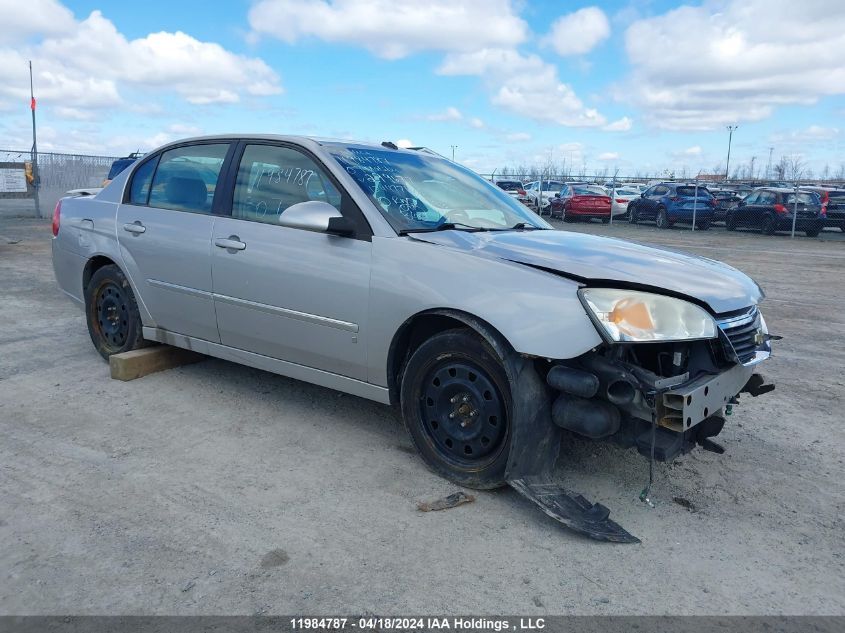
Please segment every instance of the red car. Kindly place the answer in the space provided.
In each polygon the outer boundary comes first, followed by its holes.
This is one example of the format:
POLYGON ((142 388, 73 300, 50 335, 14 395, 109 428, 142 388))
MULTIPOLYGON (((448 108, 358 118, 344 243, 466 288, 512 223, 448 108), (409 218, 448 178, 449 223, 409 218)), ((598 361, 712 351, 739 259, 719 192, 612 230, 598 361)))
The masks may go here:
POLYGON ((581 219, 599 218, 605 223, 609 222, 611 214, 611 199, 604 188, 596 185, 568 183, 564 186, 551 202, 551 217, 559 217, 568 222, 572 222, 581 219))

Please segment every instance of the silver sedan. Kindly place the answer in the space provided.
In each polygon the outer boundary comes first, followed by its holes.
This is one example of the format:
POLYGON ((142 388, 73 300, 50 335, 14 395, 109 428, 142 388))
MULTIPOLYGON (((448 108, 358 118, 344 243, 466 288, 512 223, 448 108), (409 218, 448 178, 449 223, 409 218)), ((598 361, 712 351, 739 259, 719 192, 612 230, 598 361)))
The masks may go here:
POLYGON ((429 467, 465 487, 488 488, 508 483, 568 525, 598 539, 634 540, 608 518, 606 510, 553 487, 548 480, 565 431, 634 448, 653 459, 670 459, 697 446, 719 451, 714 440, 741 391, 756 395, 771 389, 754 368, 770 355, 770 337, 758 305, 764 294, 749 277, 724 264, 616 240, 558 231, 500 189, 461 166, 427 150, 277 136, 218 136, 182 140, 148 153, 93 196, 64 198, 56 207, 53 223, 53 264, 60 288, 85 310, 92 343, 104 358, 153 342, 177 346, 391 404, 399 404, 409 435, 429 467))

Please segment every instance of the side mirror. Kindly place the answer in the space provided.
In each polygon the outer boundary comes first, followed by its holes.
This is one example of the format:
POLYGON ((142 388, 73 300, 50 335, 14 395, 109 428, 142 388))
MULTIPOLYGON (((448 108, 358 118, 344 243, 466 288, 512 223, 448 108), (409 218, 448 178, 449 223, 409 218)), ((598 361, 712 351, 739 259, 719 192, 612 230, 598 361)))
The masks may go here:
POLYGON ((645 198, 646 196, 645 197, 645 192, 641 193, 640 196, 641 198, 645 198))
POLYGON ((746 202, 744 200, 740 200, 737 204, 737 206, 741 207, 746 206, 746 202))
POLYGON ((560 197, 560 192, 556 192, 554 195, 555 198, 560 198, 561 196, 560 197))
POLYGON ((355 232, 351 222, 340 214, 334 206, 322 201, 307 201, 292 205, 285 210, 279 218, 279 224, 285 227, 336 235, 351 235, 355 232))

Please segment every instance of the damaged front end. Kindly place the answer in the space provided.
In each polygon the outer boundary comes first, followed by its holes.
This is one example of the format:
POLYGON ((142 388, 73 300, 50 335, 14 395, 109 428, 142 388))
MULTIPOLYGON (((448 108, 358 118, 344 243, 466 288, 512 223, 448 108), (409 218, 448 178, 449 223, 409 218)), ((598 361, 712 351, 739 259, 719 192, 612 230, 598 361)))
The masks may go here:
MULTIPOLYGON (((552 390, 551 419, 558 428, 595 440, 613 442, 624 447, 633 448, 652 460, 668 461, 699 446, 717 454, 725 450, 713 440, 721 431, 743 392, 756 397, 775 388, 754 368, 771 355, 771 337, 758 307, 754 307, 712 317, 716 335, 688 340, 648 341, 610 340, 577 358, 564 361, 549 361, 544 365, 546 383, 552 390)), ((552 486, 548 477, 522 477, 510 484, 549 514, 574 529, 597 539, 632 543, 638 540, 608 518, 609 511, 599 504, 591 505, 582 497, 552 486)))

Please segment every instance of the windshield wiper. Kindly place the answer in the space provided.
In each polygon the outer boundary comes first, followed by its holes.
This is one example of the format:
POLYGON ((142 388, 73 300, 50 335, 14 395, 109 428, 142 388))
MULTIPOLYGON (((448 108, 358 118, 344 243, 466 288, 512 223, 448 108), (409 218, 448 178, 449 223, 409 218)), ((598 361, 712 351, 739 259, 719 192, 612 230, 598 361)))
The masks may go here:
POLYGON ((469 232, 478 232, 489 231, 490 229, 465 224, 458 222, 445 222, 434 227, 414 228, 398 230, 398 235, 406 235, 410 233, 415 233, 434 232, 448 230, 459 230, 469 232))
POLYGON ((501 229, 504 230, 549 230, 544 227, 540 227, 524 222, 520 222, 507 229, 501 229))

